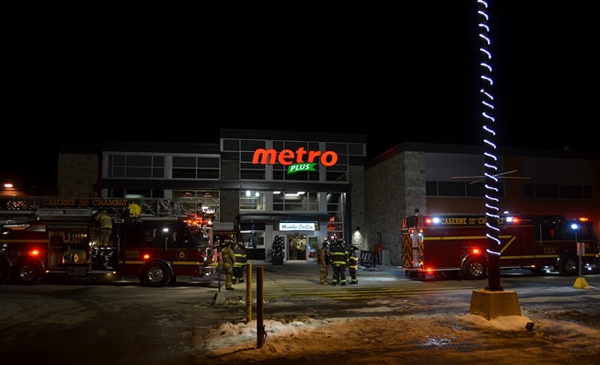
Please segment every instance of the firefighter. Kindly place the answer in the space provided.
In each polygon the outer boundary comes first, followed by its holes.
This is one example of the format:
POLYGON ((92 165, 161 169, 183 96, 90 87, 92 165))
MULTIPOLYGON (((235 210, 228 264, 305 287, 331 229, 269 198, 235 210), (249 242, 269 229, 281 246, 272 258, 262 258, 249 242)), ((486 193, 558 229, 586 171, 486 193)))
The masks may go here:
POLYGON ((348 259, 348 267, 351 280, 349 284, 358 284, 357 275, 356 277, 358 266, 358 247, 353 244, 352 244, 350 248, 348 259))
POLYGON ((110 235, 112 231, 112 219, 103 208, 95 218, 99 223, 99 246, 107 247, 109 242, 110 235))
POLYGON ((333 274, 332 285, 337 285, 338 283, 343 286, 346 285, 346 275, 345 271, 348 258, 344 240, 340 238, 336 238, 331 244, 330 251, 331 258, 331 262, 333 269, 333 274))
POLYGON ((227 290, 234 290, 233 285, 232 287, 233 282, 234 270, 233 270, 236 259, 235 258, 235 254, 231 246, 233 244, 233 240, 229 239, 225 239, 223 243, 224 246, 221 252, 224 270, 226 275, 226 281, 225 285, 227 290))
POLYGON ((246 251, 243 244, 238 243, 233 245, 235 245, 234 252, 235 256, 234 271, 233 284, 236 284, 237 282, 242 283, 244 282, 244 274, 247 264, 247 256, 246 251))
POLYGON ((323 239, 322 247, 319 251, 318 256, 318 261, 320 269, 320 285, 328 285, 327 279, 328 273, 328 269, 330 261, 329 245, 329 241, 323 239))

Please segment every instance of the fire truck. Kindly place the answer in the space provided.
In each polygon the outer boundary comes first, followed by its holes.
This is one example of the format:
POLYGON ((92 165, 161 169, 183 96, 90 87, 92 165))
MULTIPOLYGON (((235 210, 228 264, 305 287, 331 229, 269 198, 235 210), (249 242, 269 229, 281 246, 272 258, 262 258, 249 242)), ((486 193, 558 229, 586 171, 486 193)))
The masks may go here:
POLYGON ((83 211, 78 209, 77 214, 63 214, 45 215, 41 218, 12 224, 5 224, 0 229, 0 284, 11 282, 23 285, 32 285, 40 283, 45 276, 60 275, 73 278, 84 277, 96 278, 106 274, 121 277, 131 276, 139 279, 141 284, 152 287, 162 287, 176 282, 177 278, 192 280, 200 279, 217 272, 216 251, 206 233, 211 230, 202 224, 203 220, 194 215, 183 217, 160 217, 112 218, 112 231, 107 245, 101 245, 98 240, 98 222, 95 218, 98 210, 83 211))
MULTIPOLYGON (((583 273, 597 273, 599 262, 599 241, 592 222, 585 219, 575 220, 567 220, 563 215, 519 215, 498 218, 498 238, 500 242, 495 251, 500 253, 499 262, 500 270, 519 269, 527 269, 536 274, 557 272, 561 275, 570 276, 578 274, 581 267, 583 273), (583 255, 578 257, 578 247, 584 247, 583 255)), ((406 276, 426 280, 431 276, 459 277, 469 280, 483 279, 487 277, 488 257, 488 229, 486 217, 474 215, 448 215, 430 216, 418 214, 404 218, 402 230, 402 255, 403 267, 406 276)))

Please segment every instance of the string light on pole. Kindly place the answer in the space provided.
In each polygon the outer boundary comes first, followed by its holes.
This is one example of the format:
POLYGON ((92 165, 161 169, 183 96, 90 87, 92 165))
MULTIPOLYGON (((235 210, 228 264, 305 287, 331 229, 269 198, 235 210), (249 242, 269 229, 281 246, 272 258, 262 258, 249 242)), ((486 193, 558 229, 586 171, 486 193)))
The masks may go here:
POLYGON ((493 116, 494 108, 494 99, 491 89, 493 84, 491 61, 493 57, 489 48, 491 44, 488 9, 488 3, 482 0, 478 0, 479 34, 481 45, 479 50, 482 58, 480 65, 481 75, 483 86, 481 90, 483 110, 482 114, 484 121, 483 129, 485 133, 484 143, 485 193, 485 200, 488 247, 488 290, 495 291, 503 290, 500 284, 499 258, 500 256, 499 247, 501 243, 498 237, 499 230, 498 225, 499 216, 498 197, 497 157, 495 153, 497 147, 495 141, 496 133, 493 127, 496 121, 493 116))

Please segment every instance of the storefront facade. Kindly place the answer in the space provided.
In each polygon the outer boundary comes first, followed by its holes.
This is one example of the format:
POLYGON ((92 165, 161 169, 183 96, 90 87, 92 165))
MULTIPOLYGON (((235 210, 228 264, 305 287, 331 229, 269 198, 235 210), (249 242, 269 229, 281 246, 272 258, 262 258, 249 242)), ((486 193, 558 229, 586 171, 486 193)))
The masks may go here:
MULTIPOLYGON (((101 142, 98 161, 101 178, 97 181, 97 190, 103 198, 159 198, 172 200, 187 207, 190 213, 199 213, 210 217, 215 224, 233 222, 251 258, 269 260, 271 245, 277 234, 285 239, 285 260, 315 261, 317 249, 324 238, 334 235, 351 243, 356 228, 364 221, 364 199, 363 168, 366 157, 366 136, 360 135, 222 129, 220 133, 220 144, 187 144, 132 142, 101 142)), ((63 164, 70 160, 63 154, 63 164)), ((69 180, 64 174, 59 180, 69 180)), ((59 167, 59 172, 69 170, 59 167)))

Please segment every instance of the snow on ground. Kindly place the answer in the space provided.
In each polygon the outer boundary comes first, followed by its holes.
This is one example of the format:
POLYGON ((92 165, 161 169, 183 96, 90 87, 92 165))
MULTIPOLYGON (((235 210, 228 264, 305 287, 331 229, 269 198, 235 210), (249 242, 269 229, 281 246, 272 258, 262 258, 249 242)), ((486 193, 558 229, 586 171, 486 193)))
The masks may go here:
MULTIPOLYGON (((570 348, 572 344, 581 345, 580 339, 585 338, 585 342, 597 347, 600 342, 600 330, 590 328, 574 323, 538 318, 534 321, 526 316, 502 316, 490 320, 478 315, 419 314, 415 315, 343 318, 333 319, 315 319, 307 317, 298 317, 288 322, 269 320, 263 322, 266 337, 261 348, 257 348, 257 321, 234 323, 224 323, 197 338, 197 346, 202 349, 200 359, 217 359, 242 363, 253 363, 276 359, 303 359, 309 354, 319 354, 332 355, 341 344, 345 344, 351 349, 359 349, 363 354, 391 353, 404 346, 418 346, 438 348, 454 345, 473 347, 478 345, 489 346, 496 336, 488 333, 499 332, 505 333, 501 337, 511 339, 513 332, 517 338, 519 333, 533 331, 544 333, 544 329, 551 329, 556 336, 564 338, 564 343, 557 343, 555 351, 561 352, 560 347, 570 348)), ((385 306, 369 308, 369 312, 384 312, 389 309, 385 306)), ((545 341, 552 335, 546 335, 545 341)), ((460 361, 458 358, 451 361, 460 361)))

